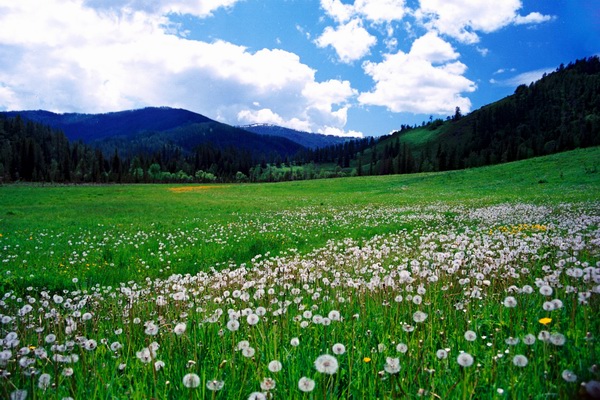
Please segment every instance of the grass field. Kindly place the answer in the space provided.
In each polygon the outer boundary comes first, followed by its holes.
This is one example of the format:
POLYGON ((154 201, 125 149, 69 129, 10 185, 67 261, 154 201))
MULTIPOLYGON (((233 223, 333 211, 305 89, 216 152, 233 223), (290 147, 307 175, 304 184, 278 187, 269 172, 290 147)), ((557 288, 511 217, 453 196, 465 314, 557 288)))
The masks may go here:
POLYGON ((14 185, 0 187, 0 398, 144 399, 149 398, 439 398, 448 399, 595 398, 600 395, 598 297, 600 285, 600 149, 594 148, 487 168, 432 174, 352 178, 253 185, 204 185, 72 186, 14 185))

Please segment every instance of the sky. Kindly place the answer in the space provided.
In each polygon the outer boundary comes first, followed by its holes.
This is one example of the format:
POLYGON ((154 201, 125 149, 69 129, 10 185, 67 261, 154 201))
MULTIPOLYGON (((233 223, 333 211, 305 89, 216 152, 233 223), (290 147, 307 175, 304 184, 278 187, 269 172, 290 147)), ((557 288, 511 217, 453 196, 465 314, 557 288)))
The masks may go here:
POLYGON ((56 112, 102 113, 154 106, 183 108, 232 125, 268 123, 305 131, 344 136, 379 136, 409 125, 453 115, 457 106, 465 114, 513 93, 518 84, 529 84, 563 64, 600 53, 600 1, 596 0, 17 0, 0 0, 0 111, 43 109, 56 112))

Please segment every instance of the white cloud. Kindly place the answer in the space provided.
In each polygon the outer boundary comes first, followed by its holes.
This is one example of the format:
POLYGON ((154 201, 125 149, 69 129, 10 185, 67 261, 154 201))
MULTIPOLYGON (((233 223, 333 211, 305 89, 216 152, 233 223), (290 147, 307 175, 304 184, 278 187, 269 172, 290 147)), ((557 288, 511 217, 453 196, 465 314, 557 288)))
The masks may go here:
MULTIPOLYGON (((132 7, 146 2, 106 1, 107 6, 101 10, 89 8, 80 0, 21 0, 3 5, 0 19, 0 109, 45 109, 64 112, 102 112, 161 105, 186 108, 232 124, 254 118, 254 122, 272 122, 276 120, 314 130, 331 128, 344 129, 346 119, 340 117, 340 112, 356 94, 348 81, 316 82, 314 70, 301 62, 296 54, 278 49, 264 49, 251 52, 245 47, 218 40, 211 43, 187 39, 168 33, 169 17, 132 7), (127 3, 127 8, 117 9, 127 3)), ((232 5, 235 1, 195 1, 156 2, 155 7, 170 4, 169 12, 190 12, 205 16, 220 7, 232 5)))
POLYGON ((556 18, 553 16, 543 15, 538 12, 533 12, 525 16, 516 16, 514 22, 516 25, 531 24, 537 24, 550 21, 556 18))
POLYGON ((321 6, 327 14, 337 22, 340 23, 344 23, 350 20, 354 13, 354 9, 353 5, 344 4, 339 0, 321 0, 321 6))
POLYGON ((522 8, 521 0, 479 0, 475 2, 468 0, 420 0, 420 7, 415 14, 427 28, 456 39, 464 43, 471 44, 479 42, 479 37, 476 32, 491 33, 511 24, 538 23, 554 18, 536 13, 532 13, 525 17, 518 15, 518 11, 522 8))
POLYGON ((387 107, 390 111, 435 114, 452 114, 456 106, 460 107, 464 112, 468 112, 472 106, 470 100, 460 94, 475 91, 475 84, 463 76, 467 68, 463 63, 456 61, 459 56, 450 44, 440 38, 434 33, 430 32, 416 40, 413 44, 409 53, 404 53, 400 51, 395 54, 387 54, 381 63, 366 62, 362 65, 364 70, 375 82, 375 87, 373 91, 360 93, 359 102, 366 105, 375 105, 387 107))
POLYGON ((105 10, 121 10, 126 9, 145 12, 150 14, 165 15, 170 13, 179 14, 187 14, 202 18, 212 16, 213 12, 221 8, 229 8, 241 0, 155 0, 151 1, 145 0, 84 0, 84 4, 89 8, 105 10))
POLYGON ((406 13, 406 9, 405 0, 355 0, 354 7, 355 13, 359 14, 368 20, 378 23, 395 21, 399 21, 403 19, 406 13))
POLYGON ((318 47, 324 48, 331 45, 335 50, 340 60, 345 63, 351 63, 362 58, 369 53, 371 47, 376 44, 377 39, 373 36, 363 27, 360 19, 354 19, 347 23, 339 26, 335 29, 331 27, 327 27, 321 35, 315 41, 318 47))
MULTIPOLYGON (((543 75, 551 73, 555 71, 555 68, 542 68, 544 69, 539 69, 522 73, 515 76, 514 77, 499 81, 495 80, 489 82, 499 85, 511 87, 516 87, 522 84, 528 85, 542 78, 543 75)), ((515 71, 512 68, 511 71, 515 71)))

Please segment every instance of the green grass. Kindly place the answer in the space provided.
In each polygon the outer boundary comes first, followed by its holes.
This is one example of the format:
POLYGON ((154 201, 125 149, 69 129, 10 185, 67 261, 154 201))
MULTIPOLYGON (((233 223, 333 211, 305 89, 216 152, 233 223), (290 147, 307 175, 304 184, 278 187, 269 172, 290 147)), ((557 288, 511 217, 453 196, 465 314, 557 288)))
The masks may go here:
POLYGON ((457 398, 461 399, 588 398, 582 382, 599 381, 598 358, 600 255, 600 149, 594 148, 487 168, 432 174, 352 178, 254 185, 2 186, 0 192, 0 398, 9 398, 26 389, 30 398, 221 398, 248 398, 269 377, 277 385, 267 391, 277 398, 457 398), (319 372, 314 363, 321 354, 333 355, 340 367, 331 375, 319 372), (314 391, 305 394, 297 387, 302 376, 315 381, 314 391), (184 375, 197 373, 200 387, 185 388, 184 375), (474 356, 473 366, 463 367, 457 361, 462 351, 474 356), (212 392, 207 386, 212 380, 223 381, 223 389, 212 392), (282 371, 273 372, 267 367, 272 360, 281 361, 282 371), (527 365, 521 368, 513 363, 516 355, 527 357, 527 365), (516 307, 503 306, 509 296, 515 297, 516 307), (335 355, 335 344, 344 344, 345 353, 335 355), (52 384, 44 388, 42 374, 49 374, 52 384), (428 314, 423 322, 415 321, 415 312, 428 314), (476 332, 474 342, 464 338, 467 331, 476 332), (436 352, 445 348, 449 357, 439 359, 436 352), (255 326, 247 321, 248 314, 258 316, 255 326), (396 362, 402 367, 398 373, 389 373, 396 362), (529 334, 536 338, 533 344, 524 343, 529 334), (541 293, 540 286, 550 287, 551 294, 541 293), (545 316, 552 320, 545 325, 538 321, 545 316))

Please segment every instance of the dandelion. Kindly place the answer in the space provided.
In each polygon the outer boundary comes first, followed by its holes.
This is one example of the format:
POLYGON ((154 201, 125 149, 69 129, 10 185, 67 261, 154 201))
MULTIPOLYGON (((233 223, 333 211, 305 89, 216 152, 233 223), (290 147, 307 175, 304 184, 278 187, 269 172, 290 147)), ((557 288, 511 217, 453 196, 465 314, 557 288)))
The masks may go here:
POLYGON ((186 326, 187 327, 185 323, 181 322, 176 325, 173 330, 174 333, 179 336, 183 334, 186 330, 186 326))
POLYGON ((10 395, 10 400, 24 400, 27 398, 27 394, 28 394, 27 390, 14 390, 10 395))
POLYGON ((43 390, 45 390, 51 385, 51 381, 52 379, 50 375, 46 373, 44 373, 40 375, 38 381, 38 387, 43 390))
POLYGON ((300 391, 305 392, 310 392, 314 390, 315 386, 315 381, 311 379, 306 377, 301 377, 298 383, 298 387, 300 391))
POLYGON ((371 362, 371 358, 369 357, 364 357, 363 360, 366 364, 367 363, 371 362))
POLYGON ((68 367, 64 369, 63 368, 62 375, 65 377, 69 377, 73 375, 74 371, 72 368, 68 368, 68 367))
POLYGON ((565 344, 566 340, 565 336, 563 334, 559 333, 553 333, 550 335, 549 342, 557 346, 562 346, 565 344))
POLYGON ((508 308, 512 308, 516 307, 517 303, 517 300, 512 296, 508 296, 504 299, 503 304, 504 306, 508 308))
POLYGON ((51 344, 55 342, 56 340, 56 335, 54 334, 48 334, 45 338, 45 342, 49 344, 51 344))
POLYGON ((477 339, 477 335, 474 331, 470 330, 468 330, 464 333, 464 337, 466 341, 472 342, 476 340, 477 339))
POLYGON ((523 355, 515 355, 513 359, 513 364, 516 366, 521 367, 525 367, 528 363, 528 359, 523 355))
POLYGON ((154 363, 154 367, 156 371, 158 371, 162 369, 165 365, 166 364, 162 361, 158 360, 154 363))
POLYGON ((531 334, 527 334, 523 339, 523 343, 524 343, 527 345, 532 345, 535 343, 536 339, 535 335, 531 334))
POLYGON ((194 373, 187 373, 183 378, 183 383, 185 387, 190 388, 195 388, 199 386, 200 384, 200 379, 198 375, 194 373))
POLYGON ((294 347, 297 347, 299 344, 300 343, 299 338, 295 337, 290 340, 290 345, 294 347))
POLYGON ((567 382, 573 382, 577 381, 577 376, 573 371, 567 370, 565 369, 561 374, 563 379, 567 382))
POLYGON ((396 350, 401 353, 406 353, 408 349, 408 347, 407 345, 403 343, 399 343, 396 347, 396 350))
POLYGON ((232 319, 227 322, 226 326, 229 331, 234 332, 238 330, 240 325, 239 321, 234 319, 232 319))
POLYGON ((337 355, 341 355, 345 353, 346 351, 346 349, 344 345, 340 343, 337 343, 333 345, 332 348, 333 353, 337 355))
POLYGON ((400 368, 399 358, 386 357, 386 362, 384 366, 384 370, 388 373, 391 374, 395 374, 399 372, 401 367, 400 368))
POLYGON ((340 321, 341 317, 339 311, 335 310, 333 310, 329 312, 328 317, 331 321, 340 321))
POLYGON ((459 354, 457 358, 457 361, 460 366, 465 367, 469 367, 473 365, 474 361, 473 357, 468 353, 464 352, 460 354, 459 354))
POLYGON ((276 384, 275 380, 269 377, 266 377, 260 384, 260 386, 263 391, 268 391, 275 388, 276 384))
POLYGON ((272 360, 268 365, 268 370, 274 373, 281 371, 282 367, 282 363, 281 362, 277 360, 272 360))
POLYGON ((81 318, 82 318, 83 321, 88 321, 92 319, 93 317, 91 313, 87 312, 83 314, 81 318))
POLYGON ((539 293, 545 296, 551 296, 553 292, 553 290, 550 286, 546 285, 540 286, 539 293))
POLYGON ((206 383, 206 387, 210 390, 213 391, 217 391, 221 390, 224 386, 224 381, 215 380, 211 380, 206 383))
POLYGON ((554 303, 550 301, 547 301, 543 303, 542 307, 544 311, 553 311, 555 308, 554 303))
POLYGON ((243 349, 242 350, 242 355, 247 358, 250 358, 254 356, 255 354, 255 349, 252 347, 247 347, 243 349))
POLYGON ((323 373, 330 374, 336 374, 338 367, 338 363, 336 358, 327 354, 325 354, 320 356, 315 360, 314 365, 318 372, 323 373))
POLYGON ((436 353, 436 357, 441 360, 442 359, 446 359, 448 357, 448 353, 447 351, 443 349, 438 349, 436 353))
POLYGON ((267 399, 266 395, 261 392, 254 392, 249 395, 248 400, 265 400, 267 399))
POLYGON ((416 323, 420 323, 425 321, 428 315, 425 313, 421 311, 416 311, 413 315, 413 319, 416 323))
POLYGON ((117 342, 112 342, 110 346, 111 351, 115 352, 121 350, 123 346, 122 345, 121 343, 117 342))
POLYGON ((85 342, 84 342, 83 346, 86 350, 91 351, 95 350, 97 347, 97 343, 94 339, 90 339, 85 342))
POLYGON ((520 340, 519 339, 519 338, 510 337, 505 340, 505 344, 513 346, 518 344, 520 340))
POLYGON ((259 322, 260 318, 258 315, 252 313, 247 316, 247 323, 252 326, 257 324, 259 322))

